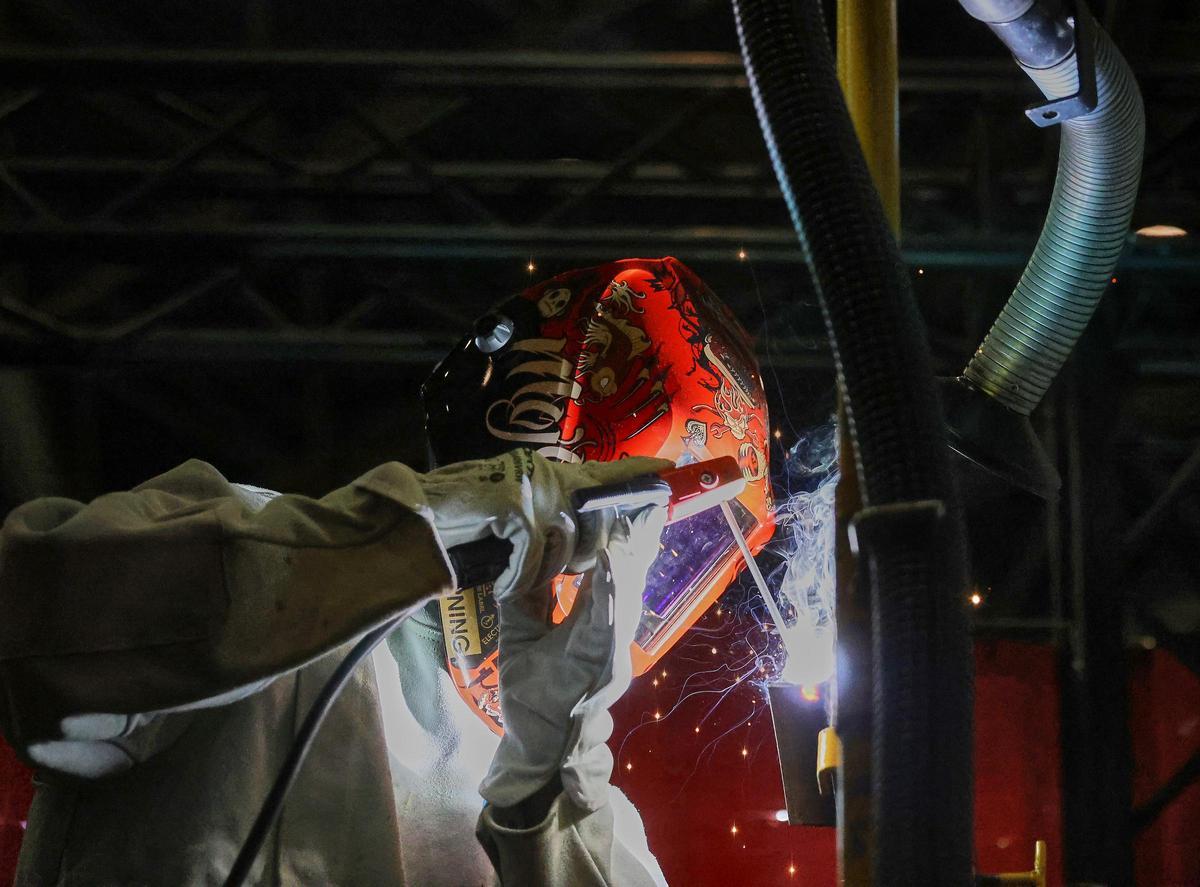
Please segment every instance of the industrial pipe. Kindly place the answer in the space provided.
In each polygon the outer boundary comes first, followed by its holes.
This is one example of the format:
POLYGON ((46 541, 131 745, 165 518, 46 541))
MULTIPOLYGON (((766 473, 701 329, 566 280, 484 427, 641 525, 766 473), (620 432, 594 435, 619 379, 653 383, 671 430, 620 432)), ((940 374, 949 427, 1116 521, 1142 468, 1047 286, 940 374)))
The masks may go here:
POLYGON ((1019 4, 997 0, 959 0, 965 9, 977 17, 989 8, 993 17, 1003 7, 1030 6, 1013 21, 988 23, 1006 42, 1025 71, 1049 100, 1078 95, 1091 71, 1079 61, 1094 57, 1095 109, 1063 122, 1058 171, 1050 207, 1041 235, 1017 287, 962 375, 965 381, 1024 417, 1036 409, 1096 309, 1123 248, 1138 189, 1144 141, 1144 113, 1139 89, 1124 59, 1081 2, 1074 17, 1053 13, 1055 6, 1029 0, 1019 4), (1066 54, 1053 61, 1062 48, 1061 34, 1072 38, 1066 54), (1016 22, 1038 22, 1038 27, 1014 28, 1016 22))
POLYGON ((1063 60, 1074 51, 1074 32, 1062 12, 1060 3, 1035 0, 958 0, 964 9, 975 18, 985 23, 1004 42, 1021 66, 1027 68, 1049 68, 1063 60))
POLYGON ((972 883, 971 720, 971 655, 964 608, 965 569, 941 415, 933 383, 931 359, 907 274, 865 164, 837 80, 819 3, 784 0, 733 0, 738 34, 751 92, 769 154, 821 302, 831 342, 864 509, 855 520, 861 589, 871 595, 874 691, 872 784, 875 837, 871 878, 877 884, 966 885, 972 883))

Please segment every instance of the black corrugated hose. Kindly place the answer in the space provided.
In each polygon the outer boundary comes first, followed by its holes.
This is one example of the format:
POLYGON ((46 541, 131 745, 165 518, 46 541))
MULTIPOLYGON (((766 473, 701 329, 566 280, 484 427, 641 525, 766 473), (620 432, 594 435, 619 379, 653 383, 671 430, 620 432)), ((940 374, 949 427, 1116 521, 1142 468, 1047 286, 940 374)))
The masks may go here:
POLYGON ((830 337, 865 508, 942 499, 950 508, 934 558, 919 546, 883 545, 866 566, 872 593, 875 691, 872 729, 874 876, 876 884, 967 885, 972 883, 971 650, 965 611, 965 560, 931 359, 908 277, 859 147, 837 79, 819 0, 732 0, 740 43, 756 111, 777 177, 814 279, 830 337))

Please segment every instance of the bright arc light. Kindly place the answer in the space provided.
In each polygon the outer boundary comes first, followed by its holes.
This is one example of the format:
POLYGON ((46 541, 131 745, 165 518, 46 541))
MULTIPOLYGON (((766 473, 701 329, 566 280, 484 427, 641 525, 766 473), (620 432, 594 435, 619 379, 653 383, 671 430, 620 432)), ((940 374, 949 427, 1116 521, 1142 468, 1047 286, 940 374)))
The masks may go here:
POLYGON ((781 822, 788 822, 788 811, 785 809, 780 809, 775 812, 774 817, 776 821, 781 822))
POLYGON ((834 636, 831 630, 818 629, 804 623, 786 627, 781 633, 787 646, 788 656, 781 678, 784 682, 804 686, 813 686, 828 680, 835 670, 834 636))
POLYGON ((831 423, 798 439, 788 452, 794 457, 788 470, 789 476, 799 482, 779 507, 780 523, 787 528, 780 541, 787 549, 787 560, 777 598, 787 603, 788 623, 776 627, 788 654, 777 680, 787 684, 816 686, 830 679, 836 671, 834 601, 836 555, 835 534, 836 519, 834 504, 838 474, 836 467, 836 431, 831 423))
POLYGON ((1150 238, 1176 238, 1186 236, 1188 232, 1184 229, 1175 225, 1163 224, 1148 225, 1136 230, 1138 236, 1150 238))

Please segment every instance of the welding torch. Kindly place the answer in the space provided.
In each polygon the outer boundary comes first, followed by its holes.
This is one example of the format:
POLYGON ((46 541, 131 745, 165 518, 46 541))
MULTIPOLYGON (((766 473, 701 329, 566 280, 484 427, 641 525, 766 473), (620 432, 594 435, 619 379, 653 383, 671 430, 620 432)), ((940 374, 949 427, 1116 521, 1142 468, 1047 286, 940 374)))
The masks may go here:
MULTIPOLYGON (((746 480, 736 458, 724 456, 642 475, 617 483, 587 487, 575 491, 571 497, 571 504, 577 515, 595 514, 607 509, 630 512, 649 506, 667 507, 667 525, 672 524, 709 508, 724 505, 745 490, 746 480)), ((512 547, 508 540, 488 536, 484 539, 461 544, 448 549, 448 556, 456 576, 459 589, 468 589, 496 580, 508 565, 512 547)))

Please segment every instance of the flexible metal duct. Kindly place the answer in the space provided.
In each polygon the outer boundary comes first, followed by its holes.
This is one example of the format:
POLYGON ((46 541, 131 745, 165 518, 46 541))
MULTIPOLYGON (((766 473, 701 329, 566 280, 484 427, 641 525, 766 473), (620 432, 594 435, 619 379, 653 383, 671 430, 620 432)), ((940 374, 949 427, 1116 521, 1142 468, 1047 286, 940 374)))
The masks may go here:
MULTIPOLYGON (((971 384, 1021 415, 1029 415, 1043 398, 1093 314, 1115 268, 1127 234, 1139 183, 1144 141, 1144 113, 1140 92, 1127 64, 1108 36, 1099 27, 1081 28, 1076 23, 1075 34, 1094 33, 1097 104, 1091 113, 1063 122, 1058 172, 1049 211, 1037 245, 1013 294, 965 370, 964 377, 971 384)), ((1079 92, 1077 49, 1047 68, 1020 65, 1049 100, 1069 96, 1079 92)), ((989 22, 1002 39, 1013 23, 989 22)), ((980 5, 1000 6, 959 0, 977 18, 980 5)), ((1027 3, 1025 18, 1031 18, 1040 7, 1027 3)), ((1091 16, 1081 3, 1077 16, 1091 16)))

